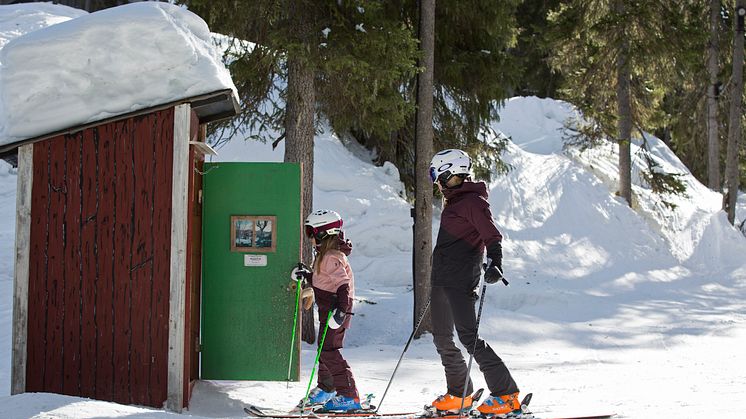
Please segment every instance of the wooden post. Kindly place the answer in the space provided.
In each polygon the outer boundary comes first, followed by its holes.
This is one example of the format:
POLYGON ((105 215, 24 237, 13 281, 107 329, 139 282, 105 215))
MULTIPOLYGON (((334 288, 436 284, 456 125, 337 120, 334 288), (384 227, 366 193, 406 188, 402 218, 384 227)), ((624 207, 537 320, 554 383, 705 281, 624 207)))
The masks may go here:
POLYGON ((33 175, 33 144, 22 145, 18 150, 17 199, 14 286, 13 311, 12 363, 11 382, 11 394, 13 395, 25 392, 26 386, 27 341, 29 264, 30 260, 30 244, 31 206, 33 175))
POLYGON ((172 203, 171 245, 170 266, 169 340, 168 359, 168 390, 167 409, 176 412, 181 412, 184 402, 183 384, 184 370, 185 303, 186 273, 186 247, 188 220, 188 195, 190 120, 190 107, 187 103, 174 108, 174 117, 172 203))

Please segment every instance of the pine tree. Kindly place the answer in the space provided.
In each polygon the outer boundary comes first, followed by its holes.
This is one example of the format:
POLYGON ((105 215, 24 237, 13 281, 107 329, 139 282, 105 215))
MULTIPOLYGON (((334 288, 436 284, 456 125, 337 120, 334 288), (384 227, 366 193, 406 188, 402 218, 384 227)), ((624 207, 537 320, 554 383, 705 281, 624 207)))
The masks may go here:
MULTIPOLYGON (((218 142, 241 135, 275 143, 285 139, 285 161, 299 162, 303 165, 302 208, 307 213, 312 210, 313 172, 313 138, 318 125, 317 113, 339 132, 356 129, 366 132, 389 132, 402 124, 414 108, 399 92, 401 80, 411 78, 416 72, 416 40, 402 23, 388 19, 387 11, 379 1, 361 0, 341 2, 317 0, 269 0, 247 1, 219 0, 184 0, 190 9, 204 18, 212 30, 231 37, 229 44, 225 49, 225 58, 239 93, 242 109, 241 117, 228 122, 212 126, 211 132, 218 142), (276 132, 281 133, 278 138, 270 138, 276 132)), ((311 343, 315 335, 310 311, 303 316, 303 338, 311 343)), ((310 263, 312 245, 304 238, 304 262, 310 263)))
POLYGON ((414 300, 414 326, 422 318, 421 326, 417 331, 417 338, 427 331, 432 331, 431 316, 425 311, 430 301, 431 287, 430 283, 432 247, 432 207, 433 188, 429 173, 430 160, 433 154, 433 89, 435 42, 435 16, 436 4, 435 0, 422 0, 420 11, 420 31, 419 36, 422 53, 421 66, 423 70, 418 77, 417 88, 416 159, 415 191, 413 257, 414 300))
MULTIPOLYGON (((586 128, 583 134, 591 143, 609 138, 615 139, 619 145, 620 188, 619 193, 631 206, 630 163, 630 133, 654 129, 665 124, 666 116, 661 106, 667 92, 667 86, 676 85, 679 60, 691 61, 691 42, 698 39, 699 33, 687 17, 691 13, 692 3, 687 1, 673 2, 662 0, 645 1, 625 0, 570 0, 549 15, 552 23, 551 43, 553 50, 552 65, 565 77, 565 84, 561 92, 564 98, 577 106, 595 125, 586 128)), ((654 167, 649 167, 648 176, 653 182, 653 189, 665 193, 680 193, 683 186, 676 175, 662 173, 654 167)))
POLYGON ((557 8, 562 0, 523 0, 516 10, 516 20, 519 32, 517 38, 516 46, 510 49, 511 55, 515 58, 517 78, 515 95, 527 96, 552 97, 557 97, 557 89, 563 84, 562 75, 553 69, 549 62, 551 54, 551 46, 545 34, 549 24, 547 19, 550 11, 557 8))
MULTIPOLYGON (((498 158, 506 143, 502 141, 485 141, 494 137, 490 124, 497 119, 500 102, 513 94, 517 71, 510 50, 515 44, 517 33, 515 15, 518 0, 495 2, 488 0, 465 2, 457 0, 442 0, 437 2, 435 22, 436 31, 434 89, 434 149, 461 148, 475 156, 482 156, 476 163, 475 171, 480 179, 490 178, 492 167, 496 165, 499 172, 507 169, 498 158)), ((414 138, 415 112, 402 113, 406 118, 397 129, 387 132, 372 132, 353 129, 350 133, 358 142, 376 151, 378 162, 391 161, 399 168, 402 179, 410 192, 414 184, 414 138)), ((386 1, 386 12, 390 19, 400 22, 413 34, 418 34, 418 1, 414 0, 386 1)), ((416 94, 416 77, 401 77, 396 88, 413 110, 416 94)))
POLYGON ((724 205, 730 223, 735 225, 735 209, 740 182, 739 169, 740 140, 742 135, 743 125, 743 109, 742 105, 743 91, 744 39, 744 21, 746 17, 746 0, 737 0, 735 10, 733 45, 733 58, 731 84, 731 91, 726 164, 726 193, 724 205))
POLYGON ((719 0, 710 0, 709 10, 710 38, 707 47, 707 70, 709 77, 709 83, 706 94, 707 100, 707 151, 708 158, 707 165, 708 181, 707 183, 710 188, 716 191, 721 191, 720 150, 720 139, 718 131, 718 100, 719 92, 718 79, 719 69, 718 60, 721 5, 719 0))

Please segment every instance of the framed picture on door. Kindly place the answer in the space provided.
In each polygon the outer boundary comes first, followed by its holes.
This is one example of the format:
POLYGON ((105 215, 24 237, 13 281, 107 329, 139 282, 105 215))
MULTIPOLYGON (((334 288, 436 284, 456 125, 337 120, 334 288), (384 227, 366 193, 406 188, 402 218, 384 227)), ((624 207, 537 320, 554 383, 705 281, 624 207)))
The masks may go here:
POLYGON ((248 253, 253 252, 275 252, 277 239, 276 228, 276 216, 233 215, 230 220, 231 230, 231 251, 248 253))

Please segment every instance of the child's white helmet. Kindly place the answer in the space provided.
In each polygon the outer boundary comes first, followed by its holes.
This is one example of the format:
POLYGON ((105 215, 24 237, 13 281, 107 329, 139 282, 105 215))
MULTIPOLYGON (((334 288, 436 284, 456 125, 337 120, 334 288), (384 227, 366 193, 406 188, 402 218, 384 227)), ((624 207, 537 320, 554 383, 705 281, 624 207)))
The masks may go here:
POLYGON ((457 149, 447 149, 439 152, 432 157, 430 168, 430 176, 433 183, 437 182, 439 179, 444 182, 456 175, 461 175, 470 176, 471 172, 472 162, 468 154, 461 150, 457 149))
POLYGON ((304 223, 305 233, 308 237, 315 237, 320 240, 325 238, 330 235, 337 235, 340 233, 343 223, 341 216, 336 212, 332 210, 317 210, 309 214, 304 223))

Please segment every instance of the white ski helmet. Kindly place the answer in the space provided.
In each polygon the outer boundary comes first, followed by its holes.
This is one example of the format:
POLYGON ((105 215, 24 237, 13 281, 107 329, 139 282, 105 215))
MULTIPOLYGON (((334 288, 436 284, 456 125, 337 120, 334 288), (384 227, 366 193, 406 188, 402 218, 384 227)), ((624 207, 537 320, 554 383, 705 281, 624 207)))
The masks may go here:
POLYGON ((461 150, 457 149, 447 149, 439 152, 433 156, 429 170, 431 179, 434 184, 439 179, 446 181, 456 175, 461 175, 470 176, 471 172, 472 162, 468 154, 461 150))
POLYGON ((304 223, 305 229, 305 234, 309 237, 315 237, 320 240, 325 238, 330 235, 336 235, 340 233, 343 223, 341 216, 336 212, 332 210, 317 210, 309 214, 304 223))

